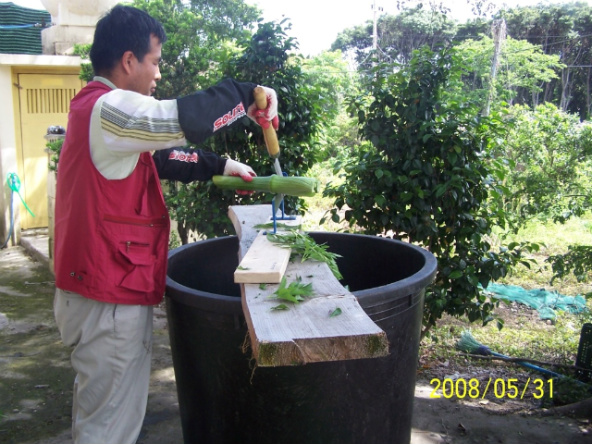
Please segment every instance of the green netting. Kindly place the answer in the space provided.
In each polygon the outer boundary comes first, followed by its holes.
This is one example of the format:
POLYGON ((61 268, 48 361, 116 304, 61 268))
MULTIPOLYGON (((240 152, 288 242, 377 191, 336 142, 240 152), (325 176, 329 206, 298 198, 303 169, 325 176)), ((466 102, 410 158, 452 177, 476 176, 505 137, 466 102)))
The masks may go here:
POLYGON ((491 283, 484 290, 494 298, 512 301, 526 305, 538 311, 541 319, 548 319, 555 320, 557 316, 557 311, 565 311, 573 313, 580 313, 588 310, 586 304, 586 300, 582 295, 574 296, 570 296, 562 295, 554 291, 549 291, 542 289, 527 290, 521 287, 517 286, 497 284, 491 283))
POLYGON ((51 15, 46 11, 26 8, 10 3, 0 3, 0 53, 19 54, 42 54, 42 45, 41 30, 51 24, 51 15))
POLYGON ((0 3, 0 25, 19 25, 30 24, 49 25, 51 21, 51 16, 48 11, 23 7, 10 2, 5 3, 0 3))

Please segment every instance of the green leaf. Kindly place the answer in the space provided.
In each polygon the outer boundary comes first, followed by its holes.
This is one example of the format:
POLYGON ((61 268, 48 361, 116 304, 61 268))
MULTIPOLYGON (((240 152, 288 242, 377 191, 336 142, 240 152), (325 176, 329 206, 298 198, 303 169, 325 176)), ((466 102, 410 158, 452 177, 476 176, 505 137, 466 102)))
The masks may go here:
POLYGON ((313 293, 312 287, 312 283, 306 284, 302 284, 299 279, 296 281, 292 282, 288 285, 285 277, 283 277, 281 281, 278 289, 271 295, 268 297, 284 300, 295 304, 304 301, 306 297, 310 297, 313 293))
POLYGON ((436 187, 435 192, 436 197, 441 197, 446 191, 446 186, 443 184, 441 184, 436 187))
POLYGON ((406 202, 410 201, 413 197, 413 193, 409 192, 403 192, 400 194, 400 198, 402 202, 406 202))
POLYGON ((332 318, 338 316, 342 314, 342 310, 338 307, 330 313, 329 317, 332 318))
POLYGON ((279 304, 279 305, 271 307, 271 310, 276 311, 282 311, 289 310, 289 307, 285 304, 279 304))
POLYGON ((457 279, 463 276, 463 272, 460 270, 456 270, 452 272, 451 272, 449 276, 450 279, 457 279))
POLYGON ((473 274, 468 274, 467 277, 468 282, 475 287, 476 287, 480 284, 479 283, 478 277, 473 274))

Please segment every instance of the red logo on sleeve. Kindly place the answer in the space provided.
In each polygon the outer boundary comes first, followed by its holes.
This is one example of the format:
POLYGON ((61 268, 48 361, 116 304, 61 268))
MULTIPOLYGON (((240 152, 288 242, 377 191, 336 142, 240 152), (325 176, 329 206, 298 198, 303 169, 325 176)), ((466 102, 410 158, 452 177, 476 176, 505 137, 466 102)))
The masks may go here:
POLYGON ((169 160, 175 160, 183 162, 192 163, 198 163, 199 159, 199 155, 195 152, 191 153, 182 152, 182 151, 173 150, 169 155, 169 160))
POLYGON ((241 101, 235 108, 216 120, 214 123, 213 132, 220 130, 222 128, 230 125, 240 118, 246 115, 244 106, 241 101))

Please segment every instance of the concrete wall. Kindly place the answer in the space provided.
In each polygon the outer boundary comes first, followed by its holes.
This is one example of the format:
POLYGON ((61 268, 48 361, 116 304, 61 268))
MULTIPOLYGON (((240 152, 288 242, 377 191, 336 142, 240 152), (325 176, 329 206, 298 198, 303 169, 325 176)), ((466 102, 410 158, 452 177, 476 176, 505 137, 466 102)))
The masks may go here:
MULTIPOLYGON (((0 96, 3 98, 0 101, 0 178, 1 182, 0 203, 0 246, 4 245, 8 235, 10 223, 10 205, 11 191, 7 185, 6 181, 8 173, 17 172, 17 159, 14 110, 13 105, 14 101, 13 92, 12 70, 10 65, 5 65, 0 63, 0 96)), ((9 246, 19 242, 20 231, 20 227, 15 225, 14 232, 16 234, 8 244, 9 246)), ((14 218, 18 225, 19 215, 19 206, 15 204, 13 207, 15 211, 14 218)))

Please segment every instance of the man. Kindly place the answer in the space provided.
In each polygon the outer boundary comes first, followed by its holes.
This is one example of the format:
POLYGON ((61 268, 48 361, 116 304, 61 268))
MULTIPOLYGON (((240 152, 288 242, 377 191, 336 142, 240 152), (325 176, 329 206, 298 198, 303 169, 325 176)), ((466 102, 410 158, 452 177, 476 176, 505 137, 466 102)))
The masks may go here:
POLYGON ((169 227, 168 215, 160 187, 159 177, 185 181, 206 180, 216 174, 237 175, 249 182, 255 174, 249 166, 199 150, 182 150, 187 141, 198 143, 247 115, 262 125, 277 124, 277 100, 273 91, 267 88, 269 108, 258 112, 253 102, 254 84, 225 80, 213 88, 174 100, 158 101, 151 97, 160 78, 161 49, 166 37, 162 25, 140 9, 117 5, 98 22, 90 55, 96 77, 72 100, 67 133, 60 157, 57 184, 55 225, 55 270, 56 276, 55 317, 64 343, 74 347, 71 360, 77 374, 74 386, 73 421, 73 439, 76 444, 129 444, 137 441, 145 413, 149 384, 152 335, 152 306, 161 302, 164 293, 169 227))

